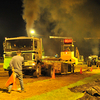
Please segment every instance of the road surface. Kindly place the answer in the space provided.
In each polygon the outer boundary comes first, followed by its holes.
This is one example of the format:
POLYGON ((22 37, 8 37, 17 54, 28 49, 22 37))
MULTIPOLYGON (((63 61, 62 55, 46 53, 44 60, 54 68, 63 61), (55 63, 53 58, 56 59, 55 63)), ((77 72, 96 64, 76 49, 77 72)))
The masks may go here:
MULTIPOLYGON (((0 66, 0 99, 3 100, 19 100, 23 99, 37 95, 44 94, 42 93, 48 92, 53 90, 58 89, 65 86, 69 85, 78 81, 85 78, 86 77, 92 76, 95 73, 92 73, 88 70, 91 70, 91 67, 89 68, 88 69, 86 65, 81 65, 75 66, 75 73, 64 75, 56 75, 54 80, 47 76, 41 76, 38 78, 34 78, 33 76, 29 75, 25 76, 23 80, 24 80, 24 85, 26 92, 27 93, 19 93, 19 91, 12 91, 9 97, 9 94, 7 92, 7 88, 5 87, 5 83, 6 83, 9 77, 8 78, 8 74, 7 72, 3 70, 2 65, 1 63, 0 66), (82 68, 82 74, 80 74, 80 68, 82 68), (90 73, 86 73, 87 69, 89 72, 90 73)), ((18 88, 19 90, 20 86, 18 79, 16 79, 17 88, 18 88)), ((95 67, 93 67, 93 69, 98 69, 95 67)))

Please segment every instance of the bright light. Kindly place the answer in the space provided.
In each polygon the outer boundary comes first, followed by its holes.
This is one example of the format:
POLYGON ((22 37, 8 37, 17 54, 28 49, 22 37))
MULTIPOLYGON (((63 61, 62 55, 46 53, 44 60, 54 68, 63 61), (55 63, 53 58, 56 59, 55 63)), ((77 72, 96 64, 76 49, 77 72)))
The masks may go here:
POLYGON ((35 30, 31 29, 30 32, 32 34, 36 33, 35 32, 35 30))
POLYGON ((67 54, 67 52, 64 53, 67 54))
POLYGON ((89 56, 90 60, 92 57, 89 56))
POLYGON ((5 37, 5 41, 7 38, 8 37, 5 37))
POLYGON ((35 65, 34 61, 32 65, 35 65))
POLYGON ((64 39, 64 44, 72 44, 72 39, 64 39))

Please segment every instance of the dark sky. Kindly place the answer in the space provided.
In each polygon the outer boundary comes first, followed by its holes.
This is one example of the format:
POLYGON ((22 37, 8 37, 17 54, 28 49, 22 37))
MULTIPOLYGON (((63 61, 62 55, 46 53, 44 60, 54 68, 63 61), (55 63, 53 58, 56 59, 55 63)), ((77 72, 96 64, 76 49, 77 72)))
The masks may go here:
POLYGON ((59 52, 60 50, 60 46, 57 40, 51 40, 47 37, 51 35, 61 36, 72 37, 76 42, 74 43, 78 48, 81 55, 87 56, 91 54, 97 54, 97 56, 100 52, 100 41, 97 39, 87 40, 83 39, 86 37, 90 37, 95 38, 100 37, 100 0, 23 0, 21 3, 21 0, 1 0, 0 3, 0 41, 0 53, 1 55, 3 51, 2 46, 2 44, 4 40, 4 37, 8 37, 25 36, 29 35, 29 30, 32 28, 34 28, 38 34, 42 36, 44 48, 46 53, 47 54, 51 55, 59 52), (22 7, 23 4, 23 9, 22 7))
POLYGON ((25 23, 23 19, 22 18, 22 4, 21 0, 9 0, 11 1, 7 0, 0 0, 0 54, 2 54, 3 50, 2 45, 5 37, 9 37, 24 36, 22 35, 26 36, 25 25, 25 23))

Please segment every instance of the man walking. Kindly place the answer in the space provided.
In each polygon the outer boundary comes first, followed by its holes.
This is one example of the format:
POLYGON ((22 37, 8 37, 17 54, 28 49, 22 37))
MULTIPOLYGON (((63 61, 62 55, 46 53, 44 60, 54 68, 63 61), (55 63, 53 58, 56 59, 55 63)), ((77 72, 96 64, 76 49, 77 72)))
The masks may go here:
MULTIPOLYGON (((17 55, 12 58, 10 62, 10 67, 13 71, 14 70, 15 75, 15 79, 17 77, 19 80, 21 88, 21 91, 24 91, 23 79, 22 68, 22 63, 24 60, 24 59, 21 55, 21 51, 19 49, 16 53, 17 55)), ((14 84, 10 84, 8 87, 8 91, 10 94, 12 86, 14 84)))

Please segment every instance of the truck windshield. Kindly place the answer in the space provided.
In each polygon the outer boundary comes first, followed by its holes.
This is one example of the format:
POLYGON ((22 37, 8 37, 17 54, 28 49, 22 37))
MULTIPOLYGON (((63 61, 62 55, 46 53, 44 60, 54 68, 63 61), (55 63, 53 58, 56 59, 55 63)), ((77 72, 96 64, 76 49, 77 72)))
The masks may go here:
POLYGON ((31 39, 16 39, 14 40, 6 40, 5 45, 5 51, 15 51, 19 49, 22 50, 32 50, 33 48, 33 40, 31 39))
POLYGON ((63 51, 74 51, 74 47, 72 46, 64 46, 63 49, 63 51))

